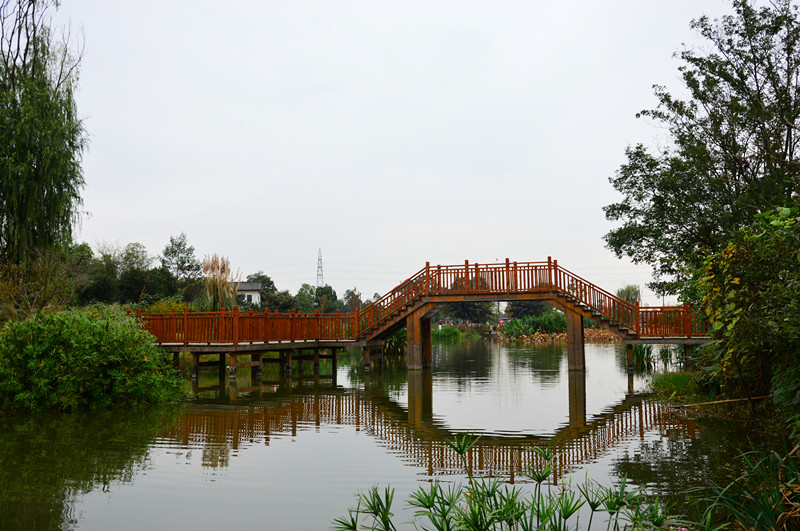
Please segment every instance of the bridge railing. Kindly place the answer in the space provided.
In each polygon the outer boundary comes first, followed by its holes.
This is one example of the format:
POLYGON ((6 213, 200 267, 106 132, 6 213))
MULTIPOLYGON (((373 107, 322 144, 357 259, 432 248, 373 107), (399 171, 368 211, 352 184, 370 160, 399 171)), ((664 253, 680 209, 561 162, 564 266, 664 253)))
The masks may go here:
POLYGON ((423 296, 440 295, 495 295, 546 292, 559 292, 567 295, 613 321, 626 327, 641 337, 687 337, 707 335, 708 327, 705 317, 685 305, 680 307, 640 307, 629 303, 559 266, 557 262, 548 258, 548 262, 510 262, 507 258, 505 263, 449 265, 426 266, 373 303, 352 313, 322 314, 318 312, 313 313, 246 312, 233 311, 207 312, 138 313, 149 330, 163 343, 222 343, 356 339, 389 323, 393 317, 400 318, 404 309, 423 296))
POLYGON ((351 340, 356 338, 356 328, 353 313, 302 313, 294 311, 290 313, 242 311, 234 310, 221 310, 217 312, 189 312, 187 308, 184 312, 156 313, 143 313, 137 310, 137 315, 144 323, 147 329, 162 343, 188 344, 229 343, 235 344, 278 341, 351 340))
POLYGON ((696 312, 686 303, 684 306, 650 307, 640 308, 640 321, 639 337, 645 338, 650 337, 685 337, 689 338, 708 335, 708 321, 701 312, 696 312))

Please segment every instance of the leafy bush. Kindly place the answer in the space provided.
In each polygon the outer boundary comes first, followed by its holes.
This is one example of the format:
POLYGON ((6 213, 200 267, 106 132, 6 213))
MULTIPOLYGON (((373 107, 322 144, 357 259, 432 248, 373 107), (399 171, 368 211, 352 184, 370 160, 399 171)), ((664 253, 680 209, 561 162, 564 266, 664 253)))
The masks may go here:
POLYGON ((0 408, 37 410, 52 409, 104 408, 114 405, 132 405, 173 401, 182 397, 182 383, 169 363, 168 355, 155 345, 153 337, 133 318, 129 317, 118 307, 94 306, 88 308, 41 314, 24 321, 8 323, 0 332, 0 408))
POLYGON ((517 338, 523 335, 531 335, 535 333, 561 333, 566 331, 566 317, 563 313, 555 311, 551 311, 538 316, 530 315, 517 319, 512 319, 503 325, 503 334, 513 338, 517 338))
POLYGON ((431 333, 432 341, 444 343, 459 343, 464 340, 464 336, 458 328, 452 325, 445 325, 440 329, 433 329, 431 333))

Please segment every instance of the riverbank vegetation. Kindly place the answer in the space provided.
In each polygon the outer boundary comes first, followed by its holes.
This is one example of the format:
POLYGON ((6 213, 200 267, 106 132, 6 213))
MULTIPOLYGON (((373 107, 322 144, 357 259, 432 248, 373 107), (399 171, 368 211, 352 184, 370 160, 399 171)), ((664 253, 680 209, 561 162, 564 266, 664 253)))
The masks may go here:
POLYGON ((0 332, 0 409, 25 410, 67 410, 162 403, 183 399, 182 381, 170 364, 168 355, 155 344, 151 335, 142 329, 139 323, 119 308, 103 306, 44 313, 23 321, 9 322, 0 332))
POLYGON ((800 18, 793 0, 780 0, 759 6, 744 0, 732 0, 732 13, 715 21, 702 17, 691 22, 708 46, 679 52, 685 97, 678 97, 658 85, 655 90, 658 107, 639 113, 667 130, 670 141, 653 151, 641 144, 626 149, 627 160, 610 181, 623 199, 605 207, 606 217, 621 224, 604 236, 608 246, 615 253, 652 266, 657 276, 650 286, 660 294, 673 294, 702 312, 709 321, 712 343, 699 351, 693 361, 695 383, 700 393, 725 398, 747 398, 770 394, 777 414, 783 416, 789 436, 800 436, 800 268, 800 174, 796 163, 800 138, 797 133, 800 104, 800 18))
POLYGON ((482 337, 476 329, 467 325, 459 325, 443 324, 440 328, 435 326, 431 333, 433 342, 454 344, 469 341, 478 340, 482 337))

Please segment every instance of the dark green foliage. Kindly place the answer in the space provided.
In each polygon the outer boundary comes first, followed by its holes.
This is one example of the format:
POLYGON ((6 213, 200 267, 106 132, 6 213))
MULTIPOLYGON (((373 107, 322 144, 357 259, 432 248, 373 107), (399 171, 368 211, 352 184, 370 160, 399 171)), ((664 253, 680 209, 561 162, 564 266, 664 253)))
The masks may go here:
POLYGON ((160 267, 147 270, 135 269, 128 269, 121 274, 117 285, 117 301, 123 303, 146 303, 178 294, 178 281, 166 267, 160 267))
POLYGON ((269 308, 271 311, 288 312, 297 306, 295 297, 287 290, 283 290, 281 291, 277 291, 273 293, 267 293, 262 300, 262 306, 265 308, 269 308))
POLYGON ((553 310, 539 316, 528 315, 519 319, 513 319, 505 323, 502 329, 502 333, 513 338, 517 338, 523 335, 527 336, 537 333, 545 333, 549 334, 566 332, 566 317, 563 313, 553 310))
POLYGON ((332 313, 337 311, 341 311, 345 308, 343 302, 339 300, 335 291, 331 286, 326 285, 315 289, 314 302, 314 309, 319 309, 321 313, 332 313))
POLYGON ((461 343, 464 339, 464 334, 456 327, 452 325, 445 325, 440 329, 435 326, 431 332, 432 341, 439 343, 461 343))
POLYGON ((384 346, 384 353, 391 355, 405 355, 407 343, 407 328, 403 327, 392 335, 385 339, 384 346))
POLYGON ((668 131, 672 144, 653 152, 640 144, 626 150, 627 161, 610 181, 624 199, 604 208, 608 219, 622 224, 605 236, 608 247, 616 253, 653 266, 661 282, 653 287, 671 292, 679 291, 679 285, 663 283, 671 279, 683 280, 687 271, 700 265, 703 252, 721 250, 736 229, 748 225, 756 214, 775 205, 787 204, 800 190, 797 131, 800 112, 800 33, 796 8, 790 0, 777 0, 758 8, 746 0, 733 0, 734 13, 714 22, 704 17, 692 22, 692 26, 705 40, 706 45, 684 50, 678 55, 683 63, 680 70, 688 97, 684 101, 673 96, 663 87, 655 87, 658 108, 639 113, 668 131))
POLYGON ((800 528, 800 470, 797 455, 783 457, 774 453, 753 453, 742 454, 741 458, 745 472, 724 486, 711 482, 710 486, 713 496, 707 499, 711 504, 707 512, 709 520, 712 513, 719 513, 727 519, 737 522, 745 529, 794 530, 800 528))
POLYGON ((65 410, 154 403, 178 400, 182 397, 182 383, 174 369, 170 366, 168 355, 154 344, 153 337, 142 329, 139 323, 119 309, 106 306, 94 306, 89 308, 38 315, 25 321, 8 323, 0 333, 0 408, 29 410, 50 409, 65 410))
POLYGON ((505 313, 510 318, 514 319, 524 317, 529 315, 540 316, 552 309, 551 305, 544 301, 533 300, 529 301, 514 301, 508 302, 505 313))
POLYGON ((792 423, 800 421, 798 397, 800 392, 800 313, 800 213, 797 208, 781 208, 758 217, 757 223, 734 234, 731 243, 724 249, 707 257, 696 294, 712 323, 711 335, 718 342, 706 350, 705 364, 722 389, 731 396, 757 396, 772 392, 775 404, 784 409, 792 423))
POLYGON ((470 323, 486 324, 493 314, 493 303, 489 302, 460 302, 456 303, 447 303, 441 311, 441 316, 445 319, 449 320, 462 321, 470 323))
POLYGON ((80 162, 86 140, 85 132, 74 102, 74 93, 77 76, 77 60, 70 56, 68 43, 53 43, 47 10, 52 3, 21 0, 17 2, 2 1, 3 33, 0 42, 0 260, 18 263, 32 259, 35 252, 57 248, 66 248, 71 241, 73 224, 78 216, 78 208, 81 203, 80 192, 84 184, 80 162))

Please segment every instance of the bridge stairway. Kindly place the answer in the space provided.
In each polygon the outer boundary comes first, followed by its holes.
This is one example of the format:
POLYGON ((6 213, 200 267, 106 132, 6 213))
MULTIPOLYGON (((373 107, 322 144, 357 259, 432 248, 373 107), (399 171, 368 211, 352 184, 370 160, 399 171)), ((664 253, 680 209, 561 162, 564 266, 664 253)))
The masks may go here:
MULTIPOLYGON (((563 310, 569 310, 595 322, 601 327, 609 331, 624 340, 633 340, 638 338, 636 332, 623 324, 605 315, 600 311, 564 292, 556 291, 552 293, 558 307, 563 310)), ((384 338, 402 327, 407 316, 418 308, 424 303, 423 296, 419 295, 399 306, 390 313, 360 332, 359 339, 373 339, 384 338)))
POLYGON ((564 292, 556 291, 554 296, 562 303, 560 304, 579 314, 583 317, 594 321, 601 327, 613 333, 617 336, 624 340, 631 340, 639 338, 636 332, 623 324, 605 315, 596 309, 564 292))

